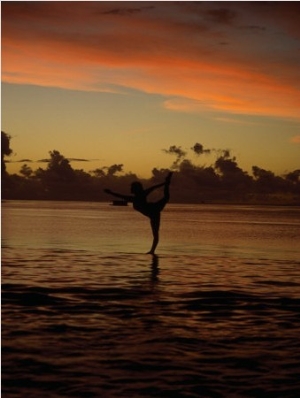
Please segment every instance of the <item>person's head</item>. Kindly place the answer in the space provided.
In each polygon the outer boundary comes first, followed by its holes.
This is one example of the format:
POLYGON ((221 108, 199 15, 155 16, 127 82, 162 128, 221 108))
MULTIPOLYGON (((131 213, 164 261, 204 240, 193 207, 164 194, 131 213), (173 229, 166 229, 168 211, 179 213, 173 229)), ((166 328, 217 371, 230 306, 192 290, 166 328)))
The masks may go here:
POLYGON ((143 192, 144 191, 143 186, 140 182, 136 181, 131 184, 131 193, 135 194, 135 195, 143 192))

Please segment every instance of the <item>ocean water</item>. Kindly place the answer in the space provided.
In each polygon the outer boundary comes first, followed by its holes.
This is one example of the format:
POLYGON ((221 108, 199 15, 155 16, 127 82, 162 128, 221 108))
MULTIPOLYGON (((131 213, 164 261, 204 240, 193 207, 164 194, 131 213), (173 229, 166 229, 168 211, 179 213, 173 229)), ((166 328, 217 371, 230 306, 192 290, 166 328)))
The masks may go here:
POLYGON ((9 201, 2 203, 2 397, 9 397, 218 397, 300 397, 300 208, 169 204, 162 214, 160 243, 155 256, 144 254, 150 249, 152 237, 148 220, 128 207, 114 207, 104 203, 9 201))

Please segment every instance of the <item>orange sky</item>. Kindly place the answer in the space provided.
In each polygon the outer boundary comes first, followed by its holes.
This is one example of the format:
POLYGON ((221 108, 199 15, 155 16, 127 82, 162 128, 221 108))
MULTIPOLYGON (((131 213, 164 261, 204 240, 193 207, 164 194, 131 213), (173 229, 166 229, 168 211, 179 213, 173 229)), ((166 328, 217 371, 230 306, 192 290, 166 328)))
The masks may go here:
MULTIPOLYGON (((23 120, 19 126, 13 119, 19 116, 13 106, 16 102, 15 97, 26 100, 26 88, 37 85, 42 90, 66 90, 75 92, 78 97, 78 109, 73 108, 74 127, 78 118, 89 118, 90 140, 98 127, 97 112, 80 114, 80 92, 83 100, 92 101, 93 95, 102 100, 115 95, 115 103, 105 113, 101 142, 105 150, 105 161, 112 162, 122 153, 121 162, 133 169, 136 163, 145 173, 152 165, 149 160, 141 167, 143 146, 135 141, 122 141, 123 131, 144 131, 148 149, 150 145, 157 154, 162 148, 159 140, 163 137, 162 144, 170 139, 169 145, 190 145, 202 140, 206 147, 216 145, 232 149, 237 152, 246 168, 264 159, 264 166, 282 171, 298 167, 297 158, 299 154, 300 96, 300 7, 298 2, 256 2, 16 2, 2 2, 2 88, 2 129, 17 139, 11 142, 20 158, 46 157, 43 146, 39 144, 41 134, 45 134, 45 141, 52 144, 49 134, 55 137, 56 150, 65 147, 51 129, 55 116, 42 110, 45 125, 44 133, 35 129, 42 126, 42 121, 23 120), (258 142, 270 142, 273 154, 268 163, 265 154, 255 151, 258 142), (136 109, 144 102, 151 105, 146 116, 139 115, 134 123, 134 101, 138 101, 136 109), (119 114, 122 119, 123 127, 108 123, 119 114), (183 134, 175 133, 176 143, 169 131, 181 125, 183 134), (122 115, 129 97, 132 102, 128 117, 122 115), (112 132, 125 151, 117 148, 111 137, 112 132), (280 160, 274 162, 275 150, 281 151, 280 160), (222 119, 224 124, 224 133, 217 134, 222 119), (276 138, 271 142, 272 132, 276 138)), ((78 153, 80 146, 80 132, 74 128, 74 149, 69 141, 68 151, 78 153)), ((84 157, 94 157, 94 151, 83 144, 84 157)), ((153 159, 153 167, 165 162, 158 153, 157 164, 153 159)), ((31 107, 27 113, 38 119, 39 115, 31 107)), ((63 122, 59 136, 66 134, 63 122)), ((55 102, 61 91, 50 97, 55 102)), ((26 106, 35 106, 33 98, 26 106)), ((35 91, 35 95, 41 95, 41 91, 35 91)))

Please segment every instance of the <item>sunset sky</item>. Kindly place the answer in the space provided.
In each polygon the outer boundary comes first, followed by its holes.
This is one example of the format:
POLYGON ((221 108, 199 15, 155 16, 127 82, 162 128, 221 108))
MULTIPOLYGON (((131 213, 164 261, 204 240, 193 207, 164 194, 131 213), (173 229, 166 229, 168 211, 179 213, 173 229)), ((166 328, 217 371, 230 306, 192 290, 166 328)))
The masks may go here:
MULTIPOLYGON (((118 163, 124 164, 124 171, 148 177, 154 167, 168 167, 175 160, 162 150, 176 145, 187 151, 197 142, 210 149, 230 149, 240 167, 250 172, 253 165, 281 174, 300 168, 300 2, 294 2, 28 2, 16 2, 2 1, 2 129, 12 137, 11 144, 14 153, 8 166, 8 172, 18 171, 24 159, 32 168, 45 167, 39 160, 49 157, 49 151, 56 149, 69 159, 79 159, 71 163, 73 168, 82 168, 88 171, 118 163)), ((190 158, 199 164, 211 164, 215 160, 213 156, 194 159, 191 154, 190 158)))

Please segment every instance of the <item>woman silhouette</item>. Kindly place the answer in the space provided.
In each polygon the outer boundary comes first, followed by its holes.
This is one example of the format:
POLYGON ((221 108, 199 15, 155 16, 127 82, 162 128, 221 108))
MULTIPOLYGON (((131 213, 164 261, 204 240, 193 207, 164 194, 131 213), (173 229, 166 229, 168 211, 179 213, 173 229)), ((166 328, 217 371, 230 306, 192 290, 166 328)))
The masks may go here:
POLYGON ((103 190, 107 193, 131 203, 133 203, 133 208, 141 213, 150 219, 153 237, 153 241, 151 249, 147 254, 154 254, 159 241, 160 215, 161 212, 170 199, 169 187, 171 182, 172 172, 170 172, 166 178, 164 183, 158 184, 151 187, 145 190, 140 182, 133 182, 131 185, 131 190, 132 196, 120 194, 107 189, 103 190), (156 202, 147 202, 147 196, 154 190, 163 186, 164 186, 164 197, 160 200, 156 202))

